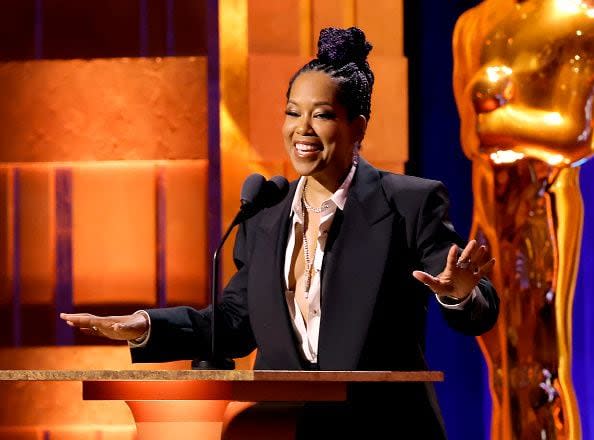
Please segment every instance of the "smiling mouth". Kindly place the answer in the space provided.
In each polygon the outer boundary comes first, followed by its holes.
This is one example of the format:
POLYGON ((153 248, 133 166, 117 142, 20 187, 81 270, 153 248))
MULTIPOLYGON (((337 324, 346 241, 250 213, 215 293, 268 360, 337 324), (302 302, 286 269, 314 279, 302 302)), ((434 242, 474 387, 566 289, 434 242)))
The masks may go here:
POLYGON ((298 153, 303 154, 309 154, 316 153, 323 150, 323 149, 322 145, 318 144, 313 144, 296 142, 294 145, 298 153))

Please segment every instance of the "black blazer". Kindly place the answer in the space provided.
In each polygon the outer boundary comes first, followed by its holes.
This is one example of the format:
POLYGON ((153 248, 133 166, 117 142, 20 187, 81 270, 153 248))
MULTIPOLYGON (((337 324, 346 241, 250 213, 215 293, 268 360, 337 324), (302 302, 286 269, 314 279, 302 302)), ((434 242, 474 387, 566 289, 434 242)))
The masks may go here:
MULTIPOLYGON (((350 189, 344 211, 337 210, 326 245, 321 275, 321 317, 318 352, 320 370, 422 370, 427 368, 424 358, 425 323, 428 299, 433 296, 425 286, 412 277, 412 270, 419 269, 436 275, 444 268, 448 251, 452 243, 464 244, 448 219, 448 200, 445 188, 440 182, 379 171, 361 158, 350 189)), ((297 186, 294 181, 286 198, 272 208, 266 209, 242 225, 236 237, 234 259, 238 270, 226 287, 221 301, 217 332, 218 347, 227 357, 242 357, 258 347, 255 369, 302 370, 303 361, 299 353, 286 304, 283 269, 292 200, 297 186)), ((330 405, 311 404, 305 409, 300 429, 305 438, 354 438, 358 433, 370 439, 370 429, 391 433, 380 438, 408 438, 404 433, 422 439, 445 438, 443 427, 432 387, 422 384, 360 384, 351 386, 347 403, 330 405)), ((148 310, 151 320, 151 334, 146 347, 132 349, 133 362, 158 362, 207 356, 210 346, 210 308, 198 311, 188 307, 148 310)), ((480 283, 481 296, 462 310, 442 309, 443 315, 451 327, 469 335, 478 335, 492 328, 498 316, 498 297, 490 282, 483 278, 480 283)))

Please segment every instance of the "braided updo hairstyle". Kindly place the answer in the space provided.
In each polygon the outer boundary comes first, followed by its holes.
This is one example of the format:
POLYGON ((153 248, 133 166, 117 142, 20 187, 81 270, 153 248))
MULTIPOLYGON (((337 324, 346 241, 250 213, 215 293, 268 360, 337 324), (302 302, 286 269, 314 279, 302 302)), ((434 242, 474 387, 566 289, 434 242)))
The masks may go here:
POLYGON ((338 99, 346 108, 348 116, 351 120, 361 114, 369 121, 371 109, 371 96, 374 80, 374 75, 366 59, 373 45, 366 41, 365 35, 361 29, 354 27, 343 29, 330 27, 321 30, 319 36, 317 57, 309 62, 294 74, 289 83, 287 94, 288 100, 293 83, 300 74, 311 71, 319 71, 327 74, 336 81, 338 88, 338 99))

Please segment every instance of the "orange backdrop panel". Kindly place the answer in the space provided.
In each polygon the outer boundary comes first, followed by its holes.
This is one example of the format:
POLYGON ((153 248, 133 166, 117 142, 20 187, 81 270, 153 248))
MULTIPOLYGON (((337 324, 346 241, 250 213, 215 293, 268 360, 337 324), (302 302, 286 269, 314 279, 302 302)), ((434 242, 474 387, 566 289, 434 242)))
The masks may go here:
POLYGON ((286 93, 289 77, 308 59, 295 55, 249 54, 249 100, 250 104, 249 121, 250 159, 256 161, 283 162, 287 161, 287 154, 284 148, 281 131, 285 116, 286 98, 286 93), (265 70, 261 66, 266 66, 265 70))
POLYGON ((403 1, 399 0, 374 0, 372 4, 366 0, 356 0, 356 25, 363 29, 369 41, 371 41, 374 47, 370 55, 372 60, 376 56, 382 56, 403 57, 403 39, 404 35, 403 6, 403 1))
POLYGON ((54 173, 52 168, 45 165, 26 165, 19 168, 20 204, 20 211, 17 216, 20 226, 20 271, 21 301, 25 304, 52 304, 54 296, 55 270, 55 214, 54 173))
POLYGON ((97 162, 73 167, 72 191, 73 295, 74 305, 128 303, 154 304, 156 297, 156 209, 154 164, 150 162, 97 162))
POLYGON ((362 155, 376 166, 395 172, 403 172, 404 164, 408 157, 408 106, 407 83, 407 59, 402 57, 396 57, 374 56, 370 61, 376 78, 372 100, 371 115, 367 133, 363 144, 362 155))
MULTIPOLYGON (((340 27, 351 26, 355 24, 352 21, 353 16, 354 0, 313 0, 313 31, 314 41, 317 45, 317 38, 320 29, 327 27, 340 27)), ((315 55, 318 46, 314 46, 314 52, 310 55, 315 55)))
MULTIPOLYGON (((249 1, 248 11, 249 43, 248 49, 250 54, 277 54, 294 55, 299 53, 300 47, 300 23, 295 18, 299 16, 300 4, 303 0, 263 1, 253 1, 249 1)), ((260 66, 260 70, 269 71, 270 69, 265 64, 260 66)))
POLYGON ((167 298, 169 303, 182 304, 190 304, 204 306, 209 303, 209 261, 207 240, 208 234, 208 161, 168 161, 164 163, 165 179, 166 213, 166 252, 167 298))

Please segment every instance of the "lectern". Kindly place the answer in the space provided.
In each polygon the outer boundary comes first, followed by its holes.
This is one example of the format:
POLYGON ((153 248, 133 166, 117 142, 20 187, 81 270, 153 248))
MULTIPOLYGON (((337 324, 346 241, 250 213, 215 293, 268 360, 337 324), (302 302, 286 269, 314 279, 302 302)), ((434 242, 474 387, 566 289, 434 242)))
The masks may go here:
POLYGON ((233 412, 226 412, 230 402, 291 402, 314 401, 341 401, 346 399, 347 384, 355 382, 435 382, 443 380, 443 373, 434 371, 273 371, 251 370, 213 371, 189 370, 101 370, 89 371, 47 370, 0 370, 0 381, 82 381, 83 400, 124 400, 130 408, 135 421, 139 440, 152 440, 166 438, 200 438, 206 440, 220 439, 224 420, 233 412))

